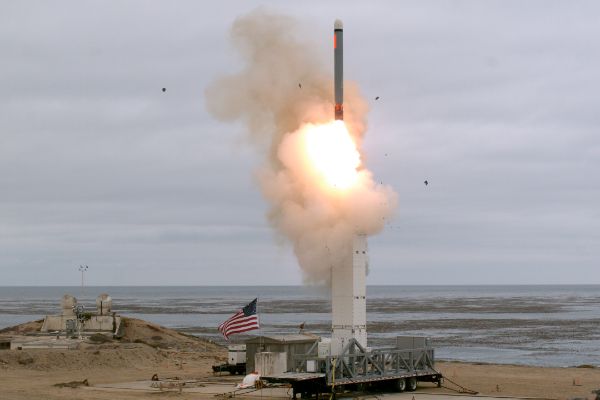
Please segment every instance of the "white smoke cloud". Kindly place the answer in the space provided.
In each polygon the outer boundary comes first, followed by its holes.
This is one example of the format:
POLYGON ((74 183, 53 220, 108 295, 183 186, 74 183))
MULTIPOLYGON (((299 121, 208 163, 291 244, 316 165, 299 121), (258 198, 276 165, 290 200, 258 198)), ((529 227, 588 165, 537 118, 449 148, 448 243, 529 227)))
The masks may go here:
MULTIPOLYGON (((318 176, 303 150, 307 132, 314 127, 333 122, 333 81, 330 67, 317 57, 314 44, 307 42, 295 21, 288 16, 274 15, 260 9, 234 21, 231 32, 233 43, 242 55, 245 63, 240 72, 220 78, 206 89, 207 106, 212 115, 223 121, 241 120, 245 123, 252 142, 265 157, 265 163, 257 169, 258 181, 264 196, 271 206, 268 216, 270 223, 280 235, 291 243, 307 283, 325 283, 329 281, 331 266, 349 262, 353 235, 357 233, 372 235, 381 231, 397 206, 397 196, 390 187, 376 184, 363 163, 358 168, 353 186, 344 190, 333 188, 318 176)), ((345 124, 359 152, 366 129, 367 106, 354 82, 345 82, 345 124)))

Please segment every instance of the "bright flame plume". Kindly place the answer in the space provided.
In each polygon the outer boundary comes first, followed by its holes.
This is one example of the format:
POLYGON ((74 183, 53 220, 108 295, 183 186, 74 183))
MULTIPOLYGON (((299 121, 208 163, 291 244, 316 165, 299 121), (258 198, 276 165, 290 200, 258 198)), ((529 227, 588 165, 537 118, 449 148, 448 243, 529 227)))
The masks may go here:
POLYGON ((356 183, 358 178, 358 173, 357 169, 360 165, 360 155, 353 140, 350 135, 343 121, 335 121, 331 123, 320 125, 308 125, 303 132, 304 142, 304 150, 312 168, 314 168, 316 173, 322 177, 329 186, 339 189, 348 189, 356 183))

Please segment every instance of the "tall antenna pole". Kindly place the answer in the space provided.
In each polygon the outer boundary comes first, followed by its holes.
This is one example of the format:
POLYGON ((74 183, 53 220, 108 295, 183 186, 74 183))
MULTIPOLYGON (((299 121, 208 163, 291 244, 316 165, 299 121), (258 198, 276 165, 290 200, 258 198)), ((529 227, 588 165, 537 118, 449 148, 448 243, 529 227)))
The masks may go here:
POLYGON ((81 273, 81 298, 83 298, 84 294, 84 274, 88 269, 89 267, 86 265, 81 265, 79 266, 79 270, 81 273))

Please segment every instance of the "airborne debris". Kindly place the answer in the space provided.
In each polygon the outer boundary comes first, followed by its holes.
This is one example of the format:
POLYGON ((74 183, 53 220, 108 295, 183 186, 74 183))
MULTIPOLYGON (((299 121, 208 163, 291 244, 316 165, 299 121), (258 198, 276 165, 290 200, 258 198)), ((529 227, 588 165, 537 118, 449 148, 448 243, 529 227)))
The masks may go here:
POLYGON ((162 90, 163 93, 166 92, 166 88, 163 87, 162 90))
POLYGON ((298 86, 301 90, 302 87, 301 82, 300 84, 299 82, 298 86))
POLYGON ((425 180, 424 183, 427 187, 428 184, 428 180, 425 180))

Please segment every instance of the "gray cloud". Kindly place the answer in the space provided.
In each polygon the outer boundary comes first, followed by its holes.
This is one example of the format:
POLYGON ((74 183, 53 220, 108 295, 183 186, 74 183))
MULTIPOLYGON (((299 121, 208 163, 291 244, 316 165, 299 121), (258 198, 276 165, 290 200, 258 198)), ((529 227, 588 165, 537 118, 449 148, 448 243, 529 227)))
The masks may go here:
MULTIPOLYGON (((0 4, 0 284, 78 284, 78 264, 89 263, 91 284, 295 284, 301 275, 289 248, 279 244, 264 219, 267 208, 255 187, 253 171, 259 160, 245 145, 241 128, 214 121, 205 110, 204 89, 217 75, 239 71, 239 60, 229 44, 228 29, 237 17, 255 8, 259 3, 143 2, 65 2, 57 4, 13 1, 0 4)), ((598 100, 600 81, 599 5, 594 2, 502 1, 413 2, 335 3, 262 4, 297 18, 327 64, 331 61, 331 26, 335 17, 345 20, 345 78, 355 80, 372 104, 364 147, 367 162, 377 178, 399 192, 399 212, 383 233, 371 240, 371 283, 599 283, 600 237, 600 152, 598 100)))

